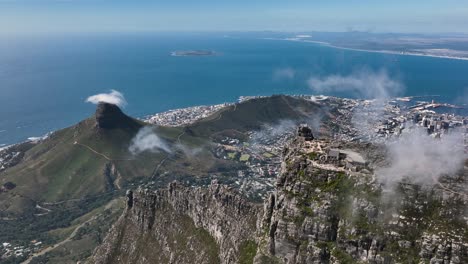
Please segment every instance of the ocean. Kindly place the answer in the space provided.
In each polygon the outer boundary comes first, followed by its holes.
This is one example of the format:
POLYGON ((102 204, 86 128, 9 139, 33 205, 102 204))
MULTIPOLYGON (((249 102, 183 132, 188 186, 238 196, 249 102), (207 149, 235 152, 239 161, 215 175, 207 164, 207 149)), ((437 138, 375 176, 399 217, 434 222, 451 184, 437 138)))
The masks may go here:
MULTIPOLYGON (((260 39, 253 34, 240 38, 233 38, 220 33, 207 34, 169 33, 111 33, 105 34, 74 34, 58 36, 32 36, 0 37, 0 146, 16 143, 31 137, 43 135, 48 132, 69 126, 93 114, 95 106, 84 102, 88 96, 114 89, 123 93, 128 103, 123 110, 130 115, 139 117, 176 108, 236 101, 239 96, 248 95, 293 94, 313 94, 307 83, 308 78, 351 74, 362 69, 369 71, 386 71, 390 77, 400 81, 406 88, 400 96, 423 95, 440 95, 439 101, 458 103, 466 99, 468 84, 468 61, 425 57, 375 53, 338 49, 317 44, 260 39), (178 50, 210 50, 218 52, 216 56, 191 56, 181 57, 171 56, 171 52, 178 50)), ((335 96, 356 97, 352 92, 330 92, 335 96)))

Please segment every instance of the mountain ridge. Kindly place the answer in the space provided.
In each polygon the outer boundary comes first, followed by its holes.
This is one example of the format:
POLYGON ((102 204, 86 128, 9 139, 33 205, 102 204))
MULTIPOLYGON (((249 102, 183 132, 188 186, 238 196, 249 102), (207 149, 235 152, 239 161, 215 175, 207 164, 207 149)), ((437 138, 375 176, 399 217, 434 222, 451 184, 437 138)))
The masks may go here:
MULTIPOLYGON (((197 263, 253 263, 257 264, 276 263, 424 263, 464 263, 468 261, 468 223, 463 222, 464 209, 468 201, 465 197, 448 193, 437 185, 426 189, 416 185, 401 183, 395 191, 399 199, 387 201, 380 186, 366 171, 370 169, 364 164, 361 172, 335 170, 319 164, 320 157, 314 150, 314 144, 326 144, 325 140, 316 142, 309 137, 298 137, 285 147, 281 173, 277 179, 275 191, 261 204, 249 202, 240 202, 228 187, 224 187, 215 182, 207 187, 180 187, 180 183, 172 183, 162 190, 138 190, 133 199, 139 202, 129 205, 104 242, 95 252, 89 263, 126 263, 127 259, 119 258, 124 254, 135 256, 130 263, 152 263, 144 260, 155 257, 152 253, 153 248, 134 242, 143 237, 164 244, 165 239, 158 235, 166 232, 164 223, 173 221, 157 210, 168 202, 173 210, 189 219, 191 223, 206 230, 214 240, 218 249, 218 256, 216 260, 197 259, 197 263), (236 213, 244 219, 254 219, 250 225, 246 224, 241 225, 248 236, 223 231, 230 230, 233 220, 219 213, 226 209, 210 205, 214 202, 221 204, 227 203, 234 206, 231 213, 236 213), (136 227, 137 233, 125 233, 125 239, 115 239, 118 231, 136 227), (178 187, 181 191, 174 202, 172 194, 178 187), (104 250, 111 245, 120 249, 114 251, 104 250), (254 209, 245 214, 246 203, 254 209), (236 244, 222 244, 225 240, 236 241, 236 244), (216 229, 206 224, 211 222, 217 223, 216 229), (139 258, 132 252, 139 252, 145 258, 139 258), (147 223, 160 220, 159 225, 147 223), (234 252, 232 256, 222 252, 234 252), (193 195, 193 191, 204 195, 193 195), (220 194, 214 190, 224 190, 220 194), (202 215, 212 215, 207 219, 202 215)), ((185 263, 186 250, 169 251, 174 253, 169 260, 158 259, 158 263, 185 263)), ((198 245, 200 252, 210 249, 211 245, 205 247, 198 245)), ((189 232, 181 235, 187 239, 195 234, 189 232)), ((188 243, 181 246, 187 250, 192 246, 188 243)), ((174 234, 178 233, 177 229, 171 230, 174 234)))
MULTIPOLYGON (((224 137, 232 135, 232 127, 241 127, 236 136, 240 139, 248 139, 252 128, 263 130, 266 124, 276 125, 282 121, 277 118, 274 109, 290 109, 280 117, 298 121, 306 117, 287 105, 294 102, 308 109, 310 113, 321 109, 316 104, 300 99, 287 96, 276 96, 273 100, 266 98, 255 99, 253 104, 247 101, 236 104, 235 109, 227 108, 215 113, 200 123, 181 127, 167 127, 147 124, 137 119, 125 115, 118 107, 102 104, 97 106, 95 114, 72 126, 53 132, 46 138, 37 141, 21 143, 0 151, 0 159, 5 158, 0 166, 4 166, 0 172, 0 186, 4 186, 0 192, 0 222, 5 228, 0 230, 0 238, 13 244, 39 240, 46 246, 53 245, 59 240, 67 236, 58 235, 70 228, 85 215, 92 211, 103 210, 105 205, 123 195, 126 189, 143 184, 148 184, 156 188, 166 185, 174 180, 194 185, 204 185, 215 178, 234 183, 234 178, 240 170, 246 170, 246 161, 225 158, 216 151, 224 137), (169 152, 159 149, 148 149, 134 153, 128 149, 139 133, 144 136, 156 136, 169 147, 169 152), (242 126, 243 119, 256 110, 252 106, 270 110, 263 111, 254 118, 249 119, 249 126, 242 126), (235 121, 222 123, 232 118, 235 121), (144 128, 146 133, 140 133, 144 128)), ((56 256, 57 248, 39 259, 60 259, 56 256)), ((90 232, 86 237, 93 236, 91 244, 95 246, 101 241, 90 232)), ((100 235, 107 230, 97 230, 100 235)), ((77 254, 76 248, 70 255, 77 254)), ((100 225, 93 224, 94 230, 100 225)), ((81 252, 87 256, 91 253, 81 252)))

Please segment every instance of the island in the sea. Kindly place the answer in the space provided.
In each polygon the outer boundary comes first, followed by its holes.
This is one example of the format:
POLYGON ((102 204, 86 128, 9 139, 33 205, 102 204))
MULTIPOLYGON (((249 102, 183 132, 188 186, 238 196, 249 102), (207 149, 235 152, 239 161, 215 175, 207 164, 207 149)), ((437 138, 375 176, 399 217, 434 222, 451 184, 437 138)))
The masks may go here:
POLYGON ((171 56, 213 56, 217 54, 215 51, 205 50, 186 50, 182 51, 175 51, 171 52, 171 56))

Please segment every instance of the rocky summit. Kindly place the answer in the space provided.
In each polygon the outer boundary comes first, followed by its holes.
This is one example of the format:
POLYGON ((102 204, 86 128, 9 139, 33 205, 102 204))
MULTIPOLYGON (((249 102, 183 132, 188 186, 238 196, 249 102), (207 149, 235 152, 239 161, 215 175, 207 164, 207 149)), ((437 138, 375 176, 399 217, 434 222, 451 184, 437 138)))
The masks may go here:
POLYGON ((424 186, 402 182, 391 191, 384 190, 372 174, 373 166, 366 161, 350 169, 342 169, 337 164, 351 160, 340 160, 341 152, 335 149, 325 150, 327 142, 316 139, 302 127, 299 136, 284 148, 281 172, 277 179, 276 188, 263 203, 248 201, 231 188, 214 181, 207 187, 189 187, 177 182, 170 183, 166 188, 157 190, 139 189, 127 192, 127 208, 90 260, 90 263, 314 263, 448 263, 455 264, 468 263, 468 226, 466 214, 467 196, 453 191, 446 185, 424 186))
POLYGON ((95 114, 71 127, 57 131, 39 140, 19 144, 0 151, 0 214, 1 262, 18 263, 116 263, 440 263, 468 263, 468 195, 466 191, 468 174, 466 117, 428 114, 424 105, 419 111, 390 103, 382 106, 385 114, 372 116, 377 112, 370 102, 330 97, 303 97, 273 96, 249 99, 214 110, 208 117, 199 119, 183 110, 159 115, 158 120, 175 120, 181 126, 151 125, 127 116, 115 105, 100 104, 95 114), (365 127, 355 119, 361 117, 370 122, 365 127), (23 256, 13 250, 23 246, 23 256))
POLYGON ((124 128, 134 129, 142 126, 135 120, 124 114, 118 106, 114 104, 106 103, 102 102, 98 104, 95 114, 96 126, 100 129, 108 129, 124 128))

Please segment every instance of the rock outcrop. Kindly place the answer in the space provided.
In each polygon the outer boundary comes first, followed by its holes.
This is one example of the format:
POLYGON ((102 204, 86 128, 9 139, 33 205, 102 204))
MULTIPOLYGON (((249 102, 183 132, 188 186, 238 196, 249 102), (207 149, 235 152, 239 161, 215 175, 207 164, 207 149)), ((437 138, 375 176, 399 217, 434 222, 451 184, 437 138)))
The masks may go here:
POLYGON ((214 182, 208 188, 200 188, 185 187, 174 181, 165 189, 154 191, 139 189, 135 192, 127 191, 127 207, 124 213, 112 229, 103 244, 94 254, 91 263, 235 263, 241 259, 248 257, 249 249, 252 258, 256 248, 255 242, 257 214, 261 211, 259 206, 248 202, 238 194, 225 187, 214 182))
POLYGON ((318 263, 372 263, 376 264, 399 263, 424 263, 457 264, 468 263, 468 222, 467 197, 447 190, 438 185, 422 186, 402 182, 393 193, 384 193, 367 167, 359 172, 317 165, 318 156, 305 146, 311 142, 300 138, 285 149, 281 175, 277 178, 276 189, 264 202, 263 206, 249 202, 227 187, 213 182, 209 187, 185 187, 177 183, 171 183, 166 189, 154 191, 140 189, 134 192, 127 192, 127 209, 93 257, 92 263, 318 263))
POLYGON ((97 106, 95 114, 96 124, 97 128, 102 129, 113 129, 118 128, 129 129, 133 129, 141 127, 141 124, 138 123, 138 121, 124 114, 118 106, 113 104, 101 102, 97 106))
POLYGON ((438 186, 425 187, 409 184, 401 184, 394 193, 385 194, 374 180, 371 174, 346 171, 328 170, 315 165, 310 159, 312 155, 304 151, 304 140, 297 140, 285 150, 282 172, 277 181, 277 191, 271 195, 264 205, 264 215, 259 221, 260 230, 259 247, 254 263, 261 263, 406 263, 468 263, 468 244, 467 201, 466 197, 452 194, 447 196, 438 186))
POLYGON ((298 137, 300 137, 304 138, 305 141, 310 141, 314 139, 313 133, 311 128, 306 124, 304 125, 299 125, 297 133, 298 137))

